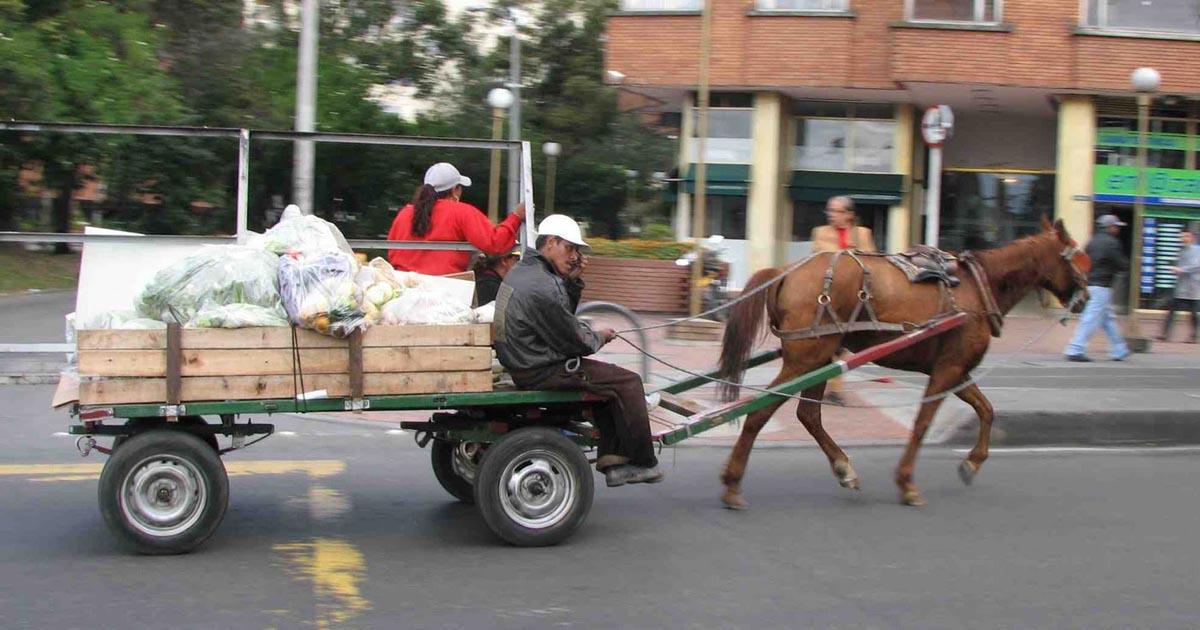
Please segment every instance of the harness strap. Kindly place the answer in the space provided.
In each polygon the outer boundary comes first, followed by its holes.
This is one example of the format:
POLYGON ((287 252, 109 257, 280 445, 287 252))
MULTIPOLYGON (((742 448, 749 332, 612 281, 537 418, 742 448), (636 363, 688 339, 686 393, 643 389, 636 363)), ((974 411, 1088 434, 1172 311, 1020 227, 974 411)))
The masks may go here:
POLYGON ((1003 317, 993 295, 990 284, 987 279, 986 271, 973 253, 968 251, 961 254, 959 258, 965 265, 970 272, 978 287, 985 310, 990 330, 993 337, 1000 337, 1003 325, 1003 317))

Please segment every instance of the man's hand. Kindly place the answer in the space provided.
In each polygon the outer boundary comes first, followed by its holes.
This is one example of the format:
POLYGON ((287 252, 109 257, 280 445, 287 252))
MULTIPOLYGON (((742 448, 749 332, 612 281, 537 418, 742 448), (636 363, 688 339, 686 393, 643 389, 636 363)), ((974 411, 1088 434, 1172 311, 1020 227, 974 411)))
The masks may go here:
POLYGON ((600 331, 600 335, 601 335, 605 344, 612 342, 613 340, 617 338, 617 332, 613 329, 607 328, 600 331))
POLYGON ((526 218, 526 211, 525 204, 521 202, 514 210, 511 214, 518 216, 521 221, 524 222, 526 218))

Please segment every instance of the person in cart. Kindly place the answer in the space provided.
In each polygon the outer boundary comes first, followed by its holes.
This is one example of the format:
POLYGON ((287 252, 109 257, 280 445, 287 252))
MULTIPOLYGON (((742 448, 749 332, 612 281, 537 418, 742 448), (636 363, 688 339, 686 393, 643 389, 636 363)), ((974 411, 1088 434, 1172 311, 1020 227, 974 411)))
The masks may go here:
POLYGON ((520 249, 515 249, 505 254, 497 256, 487 256, 480 254, 479 258, 473 269, 475 276, 476 287, 475 292, 477 305, 484 305, 495 301, 498 291, 503 280, 520 259, 520 249))
MULTIPOLYGON (((388 235, 389 241, 412 241, 469 242, 487 256, 500 256, 512 250, 525 216, 524 204, 520 205, 507 217, 497 225, 493 225, 481 210, 460 200, 465 187, 472 185, 470 178, 463 176, 452 164, 441 162, 432 166, 426 171, 423 184, 417 191, 412 201, 397 213, 388 235)), ((389 252, 388 259, 396 269, 431 275, 448 275, 467 271, 473 256, 469 251, 395 249, 389 252)))
POLYGON ((595 421, 600 432, 596 469, 604 474, 609 488, 636 483, 658 483, 664 478, 653 449, 644 386, 638 374, 614 365, 587 358, 617 336, 611 328, 597 331, 574 315, 583 282, 579 278, 585 264, 584 253, 590 249, 575 221, 564 215, 549 215, 539 224, 536 250, 529 250, 503 280, 496 300, 495 345, 498 357, 519 388, 528 389, 587 391, 609 401, 595 421))

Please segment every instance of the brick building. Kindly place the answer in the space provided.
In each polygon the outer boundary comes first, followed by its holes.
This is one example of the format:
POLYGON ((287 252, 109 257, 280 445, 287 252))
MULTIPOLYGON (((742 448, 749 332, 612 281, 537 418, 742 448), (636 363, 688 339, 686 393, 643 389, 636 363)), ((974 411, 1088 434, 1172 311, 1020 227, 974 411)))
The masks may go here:
MULTIPOLYGON (((754 269, 803 255, 810 228, 823 222, 823 201, 832 194, 850 194, 858 200, 862 222, 874 229, 880 247, 895 250, 922 239, 926 153, 918 122, 925 106, 949 104, 956 114, 955 136, 945 145, 942 190, 941 246, 950 249, 995 246, 1034 231, 1043 213, 1061 217, 1079 240, 1089 238, 1095 214, 1112 211, 1129 219, 1136 187, 1136 107, 1128 76, 1138 66, 1156 67, 1163 80, 1152 109, 1146 219, 1159 239, 1148 239, 1144 302, 1172 283, 1166 271, 1177 232, 1188 220, 1200 220, 1200 176, 1195 155, 1200 148, 1200 0, 712 0, 710 133, 706 142, 708 230, 731 239, 735 287, 754 269)), ((638 93, 642 109, 680 124, 680 192, 674 226, 681 237, 688 235, 695 156, 694 99, 698 76, 702 0, 625 0, 609 20, 606 65, 624 91, 638 93)))

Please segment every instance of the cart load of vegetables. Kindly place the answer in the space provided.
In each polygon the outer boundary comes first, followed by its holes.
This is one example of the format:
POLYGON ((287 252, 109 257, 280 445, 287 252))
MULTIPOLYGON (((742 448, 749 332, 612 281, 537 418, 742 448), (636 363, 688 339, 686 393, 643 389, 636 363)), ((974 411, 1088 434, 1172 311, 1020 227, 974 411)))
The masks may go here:
POLYGON ((250 237, 248 245, 279 255, 294 253, 305 255, 330 252, 342 252, 353 255, 352 251, 341 232, 335 225, 317 216, 302 214, 295 204, 288 206, 282 214, 280 220, 263 234, 255 234, 250 237))
MULTIPOLYGON (((280 257, 258 248, 233 245, 217 245, 202 248, 199 252, 172 264, 158 272, 142 291, 135 304, 136 312, 142 317, 165 322, 174 322, 193 327, 203 326, 195 317, 206 310, 235 305, 256 306, 283 315, 278 282, 280 257)), ((235 309, 221 317, 222 327, 258 325, 260 313, 255 313, 251 321, 239 323, 235 309)))
POLYGON ((279 276, 280 290, 284 307, 291 322, 298 326, 343 339, 356 331, 369 326, 363 304, 364 292, 355 281, 359 269, 355 260, 343 252, 330 252, 306 256, 291 254, 280 257, 279 276))

